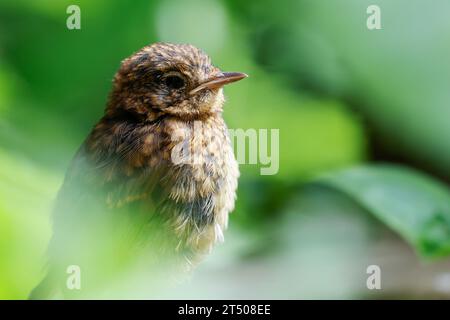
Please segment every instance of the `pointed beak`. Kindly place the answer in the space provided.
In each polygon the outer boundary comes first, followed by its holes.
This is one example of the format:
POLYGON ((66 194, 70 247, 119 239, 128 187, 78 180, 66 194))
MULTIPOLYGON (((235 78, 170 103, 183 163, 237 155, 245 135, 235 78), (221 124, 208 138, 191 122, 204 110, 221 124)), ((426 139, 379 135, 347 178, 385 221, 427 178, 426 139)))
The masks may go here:
POLYGON ((244 73, 234 72, 224 72, 212 78, 201 84, 189 92, 190 95, 193 95, 207 88, 210 89, 217 89, 227 84, 233 83, 248 77, 248 75, 244 73))

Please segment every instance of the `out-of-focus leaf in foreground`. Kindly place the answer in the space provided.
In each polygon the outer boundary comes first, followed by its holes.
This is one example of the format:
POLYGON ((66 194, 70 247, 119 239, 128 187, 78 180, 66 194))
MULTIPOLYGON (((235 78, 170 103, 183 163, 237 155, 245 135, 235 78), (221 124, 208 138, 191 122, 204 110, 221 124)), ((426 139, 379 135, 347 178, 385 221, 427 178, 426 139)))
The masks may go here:
MULTIPOLYGON (((22 299, 26 298, 30 290, 39 280, 43 274, 45 262, 45 250, 51 232, 48 216, 51 210, 52 202, 62 178, 50 170, 38 166, 31 160, 16 154, 8 153, 0 146, 0 276, 0 299, 22 299)), ((0 121, 0 133, 3 128, 0 121)))
POLYGON ((431 258, 446 256, 450 254, 450 193, 448 187, 430 177, 424 175, 411 169, 395 166, 379 165, 381 166, 368 166, 351 168, 339 171, 320 177, 317 181, 348 195, 387 225, 407 240, 422 257, 431 258))

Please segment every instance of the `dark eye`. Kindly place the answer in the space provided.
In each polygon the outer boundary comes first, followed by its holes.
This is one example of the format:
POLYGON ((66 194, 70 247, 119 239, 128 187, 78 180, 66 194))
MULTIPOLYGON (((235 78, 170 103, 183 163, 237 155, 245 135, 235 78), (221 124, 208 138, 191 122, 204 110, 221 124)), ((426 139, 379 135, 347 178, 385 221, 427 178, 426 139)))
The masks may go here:
POLYGON ((182 88, 185 84, 185 83, 184 79, 180 77, 175 75, 172 75, 165 78, 165 82, 166 86, 172 89, 178 89, 182 88))

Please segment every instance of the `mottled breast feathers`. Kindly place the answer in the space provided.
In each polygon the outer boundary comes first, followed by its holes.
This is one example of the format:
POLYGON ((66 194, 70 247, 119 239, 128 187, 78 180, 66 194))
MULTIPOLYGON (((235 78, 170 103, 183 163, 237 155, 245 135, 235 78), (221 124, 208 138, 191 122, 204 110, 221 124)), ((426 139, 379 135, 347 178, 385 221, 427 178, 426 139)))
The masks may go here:
POLYGON ((104 190, 104 204, 109 211, 138 202, 146 203, 144 215, 159 215, 169 224, 178 240, 179 248, 190 251, 194 254, 208 252, 214 243, 223 239, 222 231, 227 227, 228 213, 233 209, 239 172, 231 147, 226 126, 222 118, 218 116, 201 121, 181 121, 176 118, 167 117, 150 123, 136 123, 128 119, 112 119, 105 117, 98 123, 79 151, 67 176, 65 184, 70 183, 74 179, 85 179, 85 185, 104 190), (83 163, 82 168, 77 168, 81 159, 83 163))

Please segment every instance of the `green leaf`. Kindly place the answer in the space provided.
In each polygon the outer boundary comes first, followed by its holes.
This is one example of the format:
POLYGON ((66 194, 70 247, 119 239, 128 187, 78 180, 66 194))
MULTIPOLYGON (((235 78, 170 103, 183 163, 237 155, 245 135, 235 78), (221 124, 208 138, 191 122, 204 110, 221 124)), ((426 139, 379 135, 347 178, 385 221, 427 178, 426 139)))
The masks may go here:
POLYGON ((375 166, 368 166, 356 167, 331 173, 318 178, 317 182, 337 190, 346 194, 407 240, 421 256, 428 258, 435 258, 450 255, 450 193, 448 187, 430 177, 416 171, 404 167, 387 165, 379 165, 375 166))

